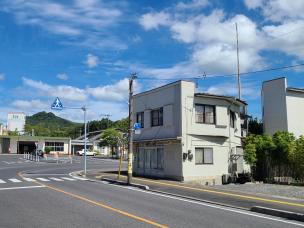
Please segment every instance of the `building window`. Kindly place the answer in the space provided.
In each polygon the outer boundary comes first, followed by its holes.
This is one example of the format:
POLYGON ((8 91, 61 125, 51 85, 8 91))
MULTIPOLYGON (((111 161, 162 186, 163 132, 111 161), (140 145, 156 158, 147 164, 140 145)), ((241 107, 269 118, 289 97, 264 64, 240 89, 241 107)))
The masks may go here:
POLYGON ((138 168, 151 169, 155 169, 162 170, 164 167, 164 149, 162 148, 148 148, 150 149, 139 148, 138 153, 138 168))
POLYGON ((213 149, 211 148, 195 148, 195 164, 213 164, 213 149))
POLYGON ((64 143, 62 142, 45 142, 45 147, 49 147, 51 150, 52 151, 56 151, 61 152, 59 151, 64 151, 64 143))
POLYGON ((196 114, 195 120, 196 118, 196 123, 214 124, 215 124, 215 106, 209 105, 196 104, 195 107, 195 116, 196 114))
POLYGON ((143 148, 139 148, 138 153, 138 168, 143 168, 144 166, 144 149, 143 148))
POLYGON ((234 112, 230 110, 230 127, 235 128, 236 115, 235 112, 234 112))
POLYGON ((162 148, 157 148, 157 169, 163 169, 164 167, 164 149, 162 148))
POLYGON ((163 124, 163 108, 159 108, 159 109, 152 110, 151 113, 151 124, 152 128, 154 126, 162 126, 163 124))
POLYGON ((144 128, 144 112, 138 112, 136 116, 136 122, 141 124, 141 128, 144 128))

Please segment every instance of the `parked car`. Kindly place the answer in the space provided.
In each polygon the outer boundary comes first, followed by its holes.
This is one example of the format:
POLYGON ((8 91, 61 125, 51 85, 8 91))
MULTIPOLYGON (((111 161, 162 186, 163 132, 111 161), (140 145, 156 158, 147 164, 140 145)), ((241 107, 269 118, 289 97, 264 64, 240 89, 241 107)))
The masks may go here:
POLYGON ((37 149, 31 152, 31 154, 35 156, 36 155, 42 157, 43 157, 44 153, 42 150, 37 149))
MULTIPOLYGON (((97 153, 93 151, 91 151, 87 149, 86 151, 86 155, 89 156, 95 156, 97 153)), ((81 150, 76 152, 78 155, 83 156, 85 151, 84 149, 81 150)))

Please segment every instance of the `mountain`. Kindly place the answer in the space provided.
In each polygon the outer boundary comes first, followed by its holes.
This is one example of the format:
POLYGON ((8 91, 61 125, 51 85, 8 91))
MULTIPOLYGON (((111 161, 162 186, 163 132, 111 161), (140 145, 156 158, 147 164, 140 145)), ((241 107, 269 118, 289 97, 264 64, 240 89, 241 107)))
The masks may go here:
POLYGON ((28 117, 27 115, 26 120, 25 131, 30 132, 34 131, 35 136, 51 136, 70 137, 74 137, 75 135, 79 135, 79 130, 83 127, 83 123, 76 123, 63 118, 59 117, 54 114, 50 112, 40 112, 28 117))

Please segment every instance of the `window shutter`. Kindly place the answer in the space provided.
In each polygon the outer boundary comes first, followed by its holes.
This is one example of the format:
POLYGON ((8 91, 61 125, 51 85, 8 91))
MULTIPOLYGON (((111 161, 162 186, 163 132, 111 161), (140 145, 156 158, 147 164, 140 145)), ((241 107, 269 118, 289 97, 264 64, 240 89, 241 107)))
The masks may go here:
POLYGON ((228 124, 228 117, 229 117, 227 113, 227 107, 221 106, 216 106, 216 124, 217 126, 221 126, 226 127, 228 124))

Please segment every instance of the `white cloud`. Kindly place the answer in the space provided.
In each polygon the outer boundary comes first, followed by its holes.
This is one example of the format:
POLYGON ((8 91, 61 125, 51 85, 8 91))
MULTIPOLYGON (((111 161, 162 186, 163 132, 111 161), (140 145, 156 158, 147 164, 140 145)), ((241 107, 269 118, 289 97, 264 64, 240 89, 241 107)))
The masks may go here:
POLYGON ((133 43, 138 43, 142 42, 142 40, 140 36, 138 35, 134 35, 136 36, 133 36, 131 40, 132 40, 133 43))
POLYGON ((68 75, 64 73, 59 73, 58 75, 57 73, 57 78, 61 80, 67 80, 68 79, 68 75))
POLYGON ((35 110, 39 109, 41 110, 47 108, 48 106, 40 100, 38 99, 34 99, 32 100, 16 100, 12 102, 12 106, 16 108, 21 111, 35 110))
MULTIPOLYGON (((114 84, 110 85, 101 86, 93 88, 90 87, 86 89, 90 95, 99 100, 108 101, 127 101, 128 99, 129 80, 126 78, 121 80, 114 84)), ((135 81, 134 85, 134 89, 135 91, 139 91, 140 89, 140 85, 135 81)))
POLYGON ((4 74, 0 74, 0 81, 6 80, 5 79, 5 75, 4 74))
POLYGON ((0 5, 0 10, 14 15, 17 23, 23 25, 31 25, 38 26, 47 32, 68 37, 67 41, 66 43, 76 45, 84 45, 94 48, 100 48, 100 46, 95 44, 92 40, 97 40, 100 42, 112 42, 112 46, 102 46, 102 48, 115 48, 120 49, 123 42, 116 37, 114 40, 109 31, 111 26, 117 25, 123 13, 119 8, 122 4, 125 8, 127 3, 114 2, 110 3, 101 1, 91 0, 76 0, 64 3, 47 0, 35 1, 37 0, 29 0, 25 1, 21 0, 4 0, 0 5))
MULTIPOLYGON (((143 67, 142 71, 148 75, 160 78, 168 77, 172 78, 179 77, 203 75, 204 71, 208 74, 221 73, 235 73, 237 68, 236 47, 236 40, 235 23, 238 23, 239 39, 240 61, 241 71, 247 71, 260 68, 266 65, 260 53, 267 45, 266 35, 264 31, 259 30, 255 22, 244 15, 235 15, 230 17, 222 10, 215 9, 209 15, 200 14, 196 16, 195 14, 183 15, 181 16, 173 10, 167 10, 169 15, 166 17, 174 18, 168 23, 164 24, 171 32, 171 37, 181 43, 189 45, 190 57, 185 61, 176 64, 168 68, 155 68, 143 67)), ((144 29, 147 29, 147 25, 143 25, 144 29)), ((148 28, 154 28, 152 25, 148 28)), ((152 14, 157 16, 157 13, 152 14)))
MULTIPOLYGON (((205 89, 203 89, 203 92, 219 95, 225 95, 232 96, 236 97, 238 95, 237 80, 235 76, 235 83, 231 82, 226 82, 217 84, 209 87, 205 89)), ((251 83, 242 83, 241 86, 241 93, 242 99, 248 100, 257 99, 260 95, 260 90, 259 86, 256 85, 251 83)))
POLYGON ((160 25, 161 26, 165 26, 170 24, 170 16, 168 13, 162 12, 155 13, 151 12, 153 13, 148 13, 141 16, 139 20, 139 23, 143 26, 145 30, 158 29, 160 25))
POLYGON ((86 57, 86 59, 85 64, 90 68, 94 68, 98 66, 100 61, 99 60, 98 56, 96 56, 92 54, 89 53, 86 57))
POLYGON ((264 2, 264 0, 246 0, 244 1, 247 8, 250 9, 255 9, 262 6, 264 2))
POLYGON ((192 0, 192 1, 185 3, 187 2, 180 2, 176 5, 176 9, 178 10, 182 10, 195 9, 195 10, 205 7, 209 4, 209 1, 207 0, 192 0))
POLYGON ((87 99, 87 95, 85 91, 85 90, 79 88, 66 85, 52 86, 47 84, 40 81, 36 81, 23 77, 23 82, 25 86, 28 86, 37 90, 41 94, 45 96, 52 97, 58 97, 72 101, 84 101, 87 99))
POLYGON ((303 15, 304 9, 304 1, 302 0, 291 0, 293 1, 287 0, 270 0, 266 2, 265 3, 262 8, 263 14, 269 19, 276 22, 281 22, 287 20, 293 20, 304 19, 304 13, 303 15))

